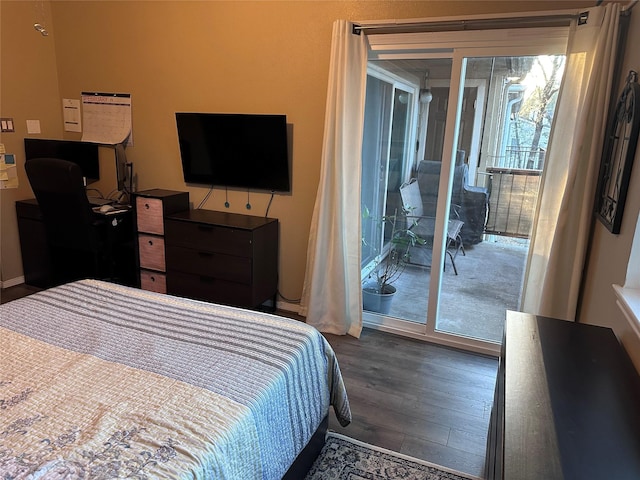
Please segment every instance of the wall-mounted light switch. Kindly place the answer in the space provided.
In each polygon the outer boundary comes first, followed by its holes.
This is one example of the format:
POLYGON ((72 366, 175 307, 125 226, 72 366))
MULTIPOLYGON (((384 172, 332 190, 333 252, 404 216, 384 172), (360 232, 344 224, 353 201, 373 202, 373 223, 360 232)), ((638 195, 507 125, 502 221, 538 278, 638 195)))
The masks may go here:
POLYGON ((0 122, 1 132, 15 132, 13 118, 0 118, 0 122))

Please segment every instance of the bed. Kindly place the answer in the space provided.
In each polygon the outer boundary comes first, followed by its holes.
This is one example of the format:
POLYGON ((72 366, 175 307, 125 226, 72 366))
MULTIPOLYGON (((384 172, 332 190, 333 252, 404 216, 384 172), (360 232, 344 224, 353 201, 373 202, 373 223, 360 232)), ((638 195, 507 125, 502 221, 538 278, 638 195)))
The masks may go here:
POLYGON ((331 405, 340 424, 347 425, 351 419, 349 404, 337 361, 329 344, 315 329, 301 322, 268 314, 169 296, 95 280, 83 280, 46 290, 0 306, 0 478, 126 478, 281 479, 320 426, 324 425, 331 405))

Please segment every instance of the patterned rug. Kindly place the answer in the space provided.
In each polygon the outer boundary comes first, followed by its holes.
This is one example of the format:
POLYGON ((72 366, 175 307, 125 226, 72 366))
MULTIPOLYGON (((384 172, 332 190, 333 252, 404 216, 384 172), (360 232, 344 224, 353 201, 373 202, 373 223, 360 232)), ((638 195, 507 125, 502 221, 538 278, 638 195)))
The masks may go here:
POLYGON ((320 455, 309 472, 305 480, 387 480, 395 479, 418 480, 480 480, 474 477, 395 452, 361 442, 333 432, 329 432, 324 446, 320 455))

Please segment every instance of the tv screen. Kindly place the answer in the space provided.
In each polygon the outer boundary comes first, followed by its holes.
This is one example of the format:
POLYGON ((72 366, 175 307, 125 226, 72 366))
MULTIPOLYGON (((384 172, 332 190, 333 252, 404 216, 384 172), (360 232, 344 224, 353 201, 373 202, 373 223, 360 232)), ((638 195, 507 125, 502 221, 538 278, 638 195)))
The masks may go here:
POLYGON ((286 115, 235 114, 217 113, 185 113, 177 112, 176 121, 183 174, 185 182, 208 185, 283 192, 290 192, 290 186, 286 115))
POLYGON ((73 162, 80 166, 83 176, 90 182, 99 180, 99 146, 95 143, 77 141, 45 139, 29 138, 24 138, 25 156, 26 161, 35 158, 53 158, 65 160, 73 162))

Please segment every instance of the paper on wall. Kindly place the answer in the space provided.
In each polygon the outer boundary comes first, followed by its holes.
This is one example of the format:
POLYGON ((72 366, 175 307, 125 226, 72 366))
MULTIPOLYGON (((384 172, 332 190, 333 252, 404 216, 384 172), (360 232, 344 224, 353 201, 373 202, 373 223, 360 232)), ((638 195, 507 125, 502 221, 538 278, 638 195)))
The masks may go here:
MULTIPOLYGON (((0 153, 0 189, 14 188, 18 188, 18 179, 15 161, 15 156, 12 154, 0 153)), ((4 146, 0 144, 2 153, 4 151, 4 146)))
POLYGON ((32 120, 26 120, 27 129, 27 133, 30 134, 40 134, 41 130, 40 121, 36 119, 32 120))
POLYGON ((65 131, 78 132, 82 131, 81 115, 80 104, 80 100, 76 99, 62 99, 63 106, 63 110, 64 126, 65 131))
POLYGON ((126 141, 128 146, 132 146, 131 98, 130 94, 82 92, 82 119, 84 126, 82 141, 114 145, 121 144, 126 141))

